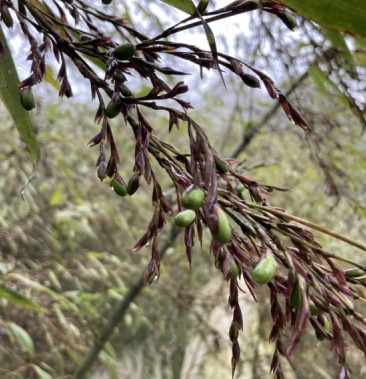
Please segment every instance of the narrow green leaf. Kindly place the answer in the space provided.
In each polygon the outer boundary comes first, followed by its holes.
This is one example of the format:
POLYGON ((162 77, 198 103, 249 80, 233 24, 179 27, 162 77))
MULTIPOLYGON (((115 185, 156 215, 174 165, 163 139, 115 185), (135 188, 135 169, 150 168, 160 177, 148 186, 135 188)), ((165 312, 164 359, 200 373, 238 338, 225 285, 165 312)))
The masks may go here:
POLYGON ((1 283, 0 284, 0 297, 7 299, 8 301, 12 303, 20 306, 24 308, 30 309, 39 312, 43 309, 38 305, 23 295, 16 291, 11 288, 8 287, 1 283))
POLYGON ((45 81, 52 85, 58 92, 60 89, 60 84, 57 80, 54 73, 52 68, 50 65, 46 64, 45 66, 46 72, 45 77, 45 81))
POLYGON ((327 80, 327 78, 323 71, 316 65, 314 65, 310 67, 309 72, 310 75, 319 92, 320 93, 325 96, 328 96, 329 94, 325 84, 327 80))
POLYGON ((116 360, 109 355, 106 351, 102 350, 99 354, 99 358, 103 363, 105 366, 108 372, 110 379, 117 379, 117 375, 116 370, 117 364, 116 360))
POLYGON ((32 366, 34 370, 37 374, 39 379, 52 379, 52 376, 39 366, 34 364, 32 366))
POLYGON ((338 88, 337 84, 332 81, 318 66, 314 65, 309 69, 309 73, 318 89, 323 95, 328 96, 332 96, 332 99, 337 99, 340 103, 346 107, 348 107, 349 103, 347 98, 345 94, 338 88), (329 90, 332 89, 333 93, 329 90))
POLYGON ((69 301, 66 297, 61 294, 59 294, 45 286, 37 282, 32 280, 25 276, 17 273, 9 273, 8 276, 9 278, 13 278, 19 281, 24 283, 32 288, 33 288, 41 292, 45 293, 57 301, 66 309, 71 309, 75 311, 77 311, 77 309, 76 305, 69 301))
POLYGON ((298 14, 307 19, 314 21, 324 27, 348 33, 355 36, 366 36, 366 7, 364 1, 354 0, 350 0, 346 1, 342 0, 305 0, 276 0, 276 2, 288 7, 298 14))
POLYGON ((213 58, 215 62, 221 79, 226 89, 226 87, 225 83, 219 64, 217 47, 214 35, 210 27, 204 19, 200 15, 201 20, 202 20, 207 40, 209 44, 211 53, 213 58))
POLYGON ((14 63, 6 38, 0 26, 0 37, 4 44, 7 56, 5 60, 1 59, 0 66, 0 98, 14 121, 21 138, 26 145, 30 153, 33 164, 33 171, 22 190, 22 194, 23 196, 24 189, 34 177, 37 170, 41 155, 40 147, 36 139, 29 113, 22 106, 20 102, 18 85, 19 81, 18 75, 14 63))
POLYGON ((33 341, 28 332, 18 325, 12 322, 8 322, 8 327, 11 332, 18 343, 21 349, 26 352, 31 356, 34 356, 35 352, 33 341))
POLYGON ((196 8, 192 0, 159 0, 178 9, 190 15, 195 15, 196 13, 196 8))
POLYGON ((61 183, 56 189, 52 195, 50 201, 50 206, 55 207, 59 206, 64 200, 64 197, 65 187, 64 183, 61 183))
POLYGON ((333 47, 343 52, 345 56, 347 59, 348 63, 355 64, 354 59, 352 54, 350 50, 349 49, 344 37, 340 32, 333 30, 324 28, 323 31, 324 36, 331 42, 333 47))

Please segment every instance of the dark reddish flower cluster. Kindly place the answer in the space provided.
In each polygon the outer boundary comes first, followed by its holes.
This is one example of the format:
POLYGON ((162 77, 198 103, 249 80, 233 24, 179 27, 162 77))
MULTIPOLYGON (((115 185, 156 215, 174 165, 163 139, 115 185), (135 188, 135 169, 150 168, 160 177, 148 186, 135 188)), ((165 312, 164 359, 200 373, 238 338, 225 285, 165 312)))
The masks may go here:
MULTIPOLYGON (((185 228, 184 237, 187 258, 191 265, 195 238, 202 245, 205 227, 211 232, 212 239, 210 251, 229 286, 229 305, 234 312, 229 332, 232 348, 232 370, 234 374, 240 355, 238 336, 243 327, 243 319, 239 303, 239 278, 243 280, 254 298, 257 285, 251 275, 252 270, 265 255, 273 257, 277 265, 276 272, 262 281, 269 286, 273 326, 269 338, 276 346, 270 370, 283 378, 280 356, 290 359, 306 328, 311 324, 319 338, 329 340, 331 348, 338 354, 342 377, 349 377, 347 366, 344 334, 348 334, 358 348, 366 353, 365 318, 354 309, 354 303, 358 298, 355 285, 365 285, 365 267, 356 265, 349 270, 342 269, 335 261, 341 258, 323 250, 309 230, 291 223, 291 217, 268 202, 268 193, 287 189, 263 185, 244 175, 237 162, 221 156, 211 145, 203 128, 187 114, 192 105, 180 97, 190 89, 182 80, 172 86, 162 79, 168 76, 182 76, 188 73, 160 64, 168 57, 193 63, 201 70, 216 69, 223 78, 221 67, 225 67, 240 78, 248 87, 257 88, 263 83, 270 97, 278 100, 288 118, 308 133, 310 128, 302 116, 266 74, 247 64, 217 51, 214 37, 208 25, 212 21, 259 9, 276 15, 291 29, 296 25, 284 8, 269 1, 235 1, 230 5, 205 14, 201 19, 192 17, 154 37, 144 35, 130 26, 125 20, 91 8, 81 1, 53 1, 51 7, 44 2, 20 1, 16 4, 0 0, 1 19, 7 26, 11 26, 9 8, 14 13, 30 46, 31 75, 18 85, 22 89, 39 84, 45 77, 47 56, 52 54, 60 66, 57 78, 60 84, 59 96, 72 96, 72 87, 67 76, 67 67, 72 65, 90 82, 92 98, 98 97, 99 105, 94 121, 101 125, 101 129, 89 142, 89 147, 100 146, 96 163, 98 179, 114 178, 131 196, 137 191, 143 179, 153 187, 152 202, 154 210, 148 228, 133 248, 135 253, 150 242, 152 250, 151 259, 145 274, 145 282, 150 285, 160 274, 159 235, 164 228, 168 217, 182 210, 182 193, 192 186, 201 189, 205 196, 204 204, 196 209, 194 222, 185 228), (135 140, 134 168, 127 185, 118 172, 120 158, 109 119, 120 114, 133 131, 135 140), (169 117, 168 132, 184 122, 188 127, 189 144, 184 153, 159 138, 150 122, 143 113, 143 108, 165 111, 169 117), (205 51, 185 43, 170 42, 165 39, 174 33, 204 24, 211 51, 205 51), (175 189, 175 201, 166 197, 151 164, 152 156, 167 173, 175 189), (137 74, 152 87, 146 95, 139 97, 134 95, 127 84, 137 74), (104 23, 112 25, 126 44, 136 43, 126 49, 119 47, 119 55, 115 54, 118 43, 97 28, 104 23), (92 67, 91 62, 105 68, 105 75, 101 78, 92 67), (87 29, 78 28, 78 23, 82 20, 87 29), (178 109, 168 105, 167 100, 178 105, 178 109), (128 54, 125 60, 121 54, 125 49, 128 54), (105 155, 108 147, 111 156, 105 155)), ((0 40, 0 55, 4 58, 6 53, 0 40)))

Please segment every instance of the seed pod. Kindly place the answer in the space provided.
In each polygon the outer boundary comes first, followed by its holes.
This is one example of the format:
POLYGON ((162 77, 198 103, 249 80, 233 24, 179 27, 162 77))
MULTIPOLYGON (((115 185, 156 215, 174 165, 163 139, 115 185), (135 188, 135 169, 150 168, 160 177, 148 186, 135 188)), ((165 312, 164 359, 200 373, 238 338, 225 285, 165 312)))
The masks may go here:
POLYGON ((120 107, 115 102, 111 100, 107 106, 105 110, 105 113, 108 118, 115 118, 120 112, 120 107))
POLYGON ((215 212, 217 217, 218 223, 218 227, 217 232, 213 233, 211 232, 212 236, 216 241, 221 243, 223 244, 228 243, 231 241, 232 233, 230 224, 228 219, 225 213, 219 206, 215 206, 214 209, 214 214, 215 212))
POLYGON ((233 321, 230 327, 229 332, 229 336, 231 341, 238 338, 239 334, 239 330, 236 322, 234 321, 233 321))
POLYGON ((98 178, 102 181, 105 179, 106 175, 107 168, 105 163, 103 160, 98 166, 97 170, 97 174, 98 178))
POLYGON ((193 222, 195 219, 195 212, 192 210, 188 209, 180 212, 176 215, 174 220, 176 225, 180 227, 186 227, 193 223, 193 222))
POLYGON ((252 75, 248 74, 244 74, 240 75, 241 78, 244 83, 245 84, 250 87, 253 88, 261 88, 260 83, 258 79, 252 75))
POLYGON ((240 272, 239 268, 235 261, 233 260, 231 260, 231 277, 232 279, 236 279, 238 276, 240 272))
POLYGON ((251 274, 252 278, 256 283, 261 284, 266 284, 270 282, 274 278, 277 268, 277 263, 275 258, 271 255, 269 255, 259 262, 254 269, 251 274))
POLYGON ((244 189, 246 188, 244 186, 241 182, 236 188, 238 194, 240 198, 240 199, 245 200, 245 193, 244 189))
POLYGON ((2 8, 1 13, 1 18, 4 23, 9 29, 13 27, 14 23, 13 19, 8 7, 5 4, 2 8))
POLYGON ((135 55, 136 51, 136 46, 130 43, 126 43, 128 44, 119 45, 119 46, 115 48, 114 53, 115 58, 116 58, 119 60, 128 60, 132 58, 135 55))
POLYGON ((291 298, 291 304, 295 309, 299 309, 301 304, 301 299, 302 301, 300 287, 298 282, 297 281, 291 298))
POLYGON ((127 80, 126 77, 123 72, 119 71, 116 71, 113 76, 114 80, 120 82, 120 83, 124 83, 127 80))
POLYGON ((204 201, 204 191, 201 189, 194 186, 196 185, 192 185, 189 187, 183 192, 182 197, 182 204, 185 208, 189 209, 196 210, 201 207, 204 201))
POLYGON ((229 167, 227 163, 222 159, 219 157, 215 155, 214 156, 214 160, 217 168, 219 172, 226 173, 229 171, 229 167))
MULTIPOLYGON (((327 332, 330 332, 330 324, 329 319, 324 316, 318 316, 318 321, 324 328, 327 332)), ((325 336, 317 331, 315 331, 316 338, 321 341, 323 341, 325 338, 325 336)))
POLYGON ((310 302, 309 305, 311 315, 316 316, 320 316, 323 312, 312 302, 310 302))
POLYGON ((116 194, 123 197, 126 196, 127 192, 126 186, 124 185, 123 180, 119 173, 116 173, 112 180, 111 185, 111 186, 116 194))
POLYGON ((137 191, 140 185, 139 179, 140 181, 140 176, 138 173, 134 173, 132 177, 129 180, 127 186, 127 193, 131 196, 137 191))
POLYGON ((35 101, 34 97, 30 88, 23 89, 20 95, 21 105, 22 103, 23 108, 29 111, 35 108, 35 101))
POLYGON ((344 271, 345 276, 351 278, 360 276, 365 275, 365 271, 359 268, 352 268, 344 271))
POLYGON ((126 85, 122 84, 120 87, 120 92, 123 96, 128 97, 129 97, 133 96, 132 92, 130 90, 126 85))

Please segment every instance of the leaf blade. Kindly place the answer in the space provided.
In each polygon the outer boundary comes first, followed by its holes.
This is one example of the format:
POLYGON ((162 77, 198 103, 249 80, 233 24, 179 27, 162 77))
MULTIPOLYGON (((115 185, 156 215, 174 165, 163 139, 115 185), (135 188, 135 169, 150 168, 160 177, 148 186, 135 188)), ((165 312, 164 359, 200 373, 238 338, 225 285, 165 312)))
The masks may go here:
POLYGON ((364 25, 366 24, 366 7, 362 5, 360 7, 361 2, 358 0, 350 0, 346 1, 340 0, 309 0, 305 1, 301 0, 276 0, 276 2, 288 7, 304 18, 314 21, 324 27, 348 33, 355 36, 366 36, 366 29, 364 25))
POLYGON ((0 284, 0 297, 5 299, 12 303, 20 306, 24 308, 30 309, 39 312, 43 309, 38 305, 31 300, 25 296, 13 289, 8 287, 1 283, 0 284))
POLYGON ((7 57, 7 58, 1 61, 0 68, 0 98, 11 116, 15 124, 19 134, 26 146, 30 154, 33 165, 33 171, 22 190, 23 194, 24 189, 36 174, 41 155, 40 147, 36 138, 31 119, 29 113, 22 106, 19 99, 19 91, 18 87, 19 81, 18 75, 15 66, 6 38, 0 26, 0 39, 3 41, 7 57))
POLYGON ((15 323, 13 322, 8 322, 8 327, 21 348, 31 356, 35 356, 35 349, 32 338, 31 337, 26 330, 21 327, 15 323))
POLYGON ((192 0, 159 0, 182 11, 190 15, 195 15, 196 13, 196 8, 192 0))

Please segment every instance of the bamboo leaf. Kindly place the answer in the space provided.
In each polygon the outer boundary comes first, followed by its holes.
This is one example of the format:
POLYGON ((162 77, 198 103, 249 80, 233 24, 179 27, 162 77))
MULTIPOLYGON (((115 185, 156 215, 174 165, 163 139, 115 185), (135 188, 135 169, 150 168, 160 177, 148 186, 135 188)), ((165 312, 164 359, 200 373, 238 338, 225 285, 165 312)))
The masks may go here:
POLYGON ((41 292, 45 293, 52 298, 57 301, 66 309, 77 311, 77 308, 75 304, 66 299, 66 297, 61 294, 59 294, 43 285, 30 279, 23 275, 16 273, 9 273, 8 276, 9 278, 13 278, 19 281, 24 283, 32 288, 33 288, 41 292))
POLYGON ((34 177, 35 177, 40 159, 41 153, 39 145, 36 139, 29 113, 22 106, 20 102, 18 85, 19 81, 18 75, 14 63, 6 38, 0 26, 0 39, 3 41, 6 53, 6 59, 0 62, 0 98, 14 121, 20 136, 30 153, 33 165, 33 171, 21 191, 22 197, 25 188, 34 177))
POLYGON ((332 96, 333 100, 335 97, 340 103, 346 107, 350 106, 348 100, 346 96, 339 88, 316 64, 309 68, 309 73, 315 84, 320 92, 321 93, 326 96, 332 96), (333 94, 330 93, 333 92, 333 94))
POLYGON ((222 73, 219 64, 217 48, 215 38, 213 33, 209 25, 201 15, 192 1, 193 0, 160 0, 191 15, 199 17, 202 23, 210 49, 213 58, 216 63, 217 69, 225 87, 226 87, 222 73))
POLYGON ((196 8, 192 0, 159 0, 178 9, 190 15, 195 15, 196 13, 196 8))
POLYGON ((61 86, 60 85, 60 84, 56 79, 55 75, 51 66, 47 64, 46 63, 45 68, 46 68, 45 81, 52 85, 57 91, 59 91, 61 86))
POLYGON ((22 350, 26 352, 31 356, 34 356, 35 352, 33 341, 28 332, 18 325, 12 322, 9 322, 8 325, 9 329, 18 343, 22 350))
POLYGON ((14 304, 18 305, 24 308, 30 309, 39 312, 43 309, 40 306, 29 299, 15 290, 4 285, 4 284, 0 283, 0 297, 4 298, 10 302, 14 304))
POLYGON ((215 62, 221 79, 226 89, 226 87, 225 82, 219 64, 218 54, 217 47, 214 35, 210 27, 204 19, 203 19, 201 15, 200 17, 202 21, 207 40, 209 45, 212 56, 215 62))
POLYGON ((366 36, 366 7, 364 2, 357 0, 350 0, 346 1, 342 0, 305 0, 276 0, 276 2, 286 6, 305 18, 314 21, 324 27, 339 31, 348 33, 355 36, 366 36))
POLYGON ((33 367, 34 370, 37 374, 39 379, 52 379, 52 376, 39 366, 34 364, 33 367))
POLYGON ((333 47, 343 52, 348 62, 347 66, 349 66, 349 64, 355 64, 354 58, 346 42, 344 37, 341 33, 334 30, 326 29, 327 28, 323 29, 323 33, 327 39, 331 42, 333 47))

